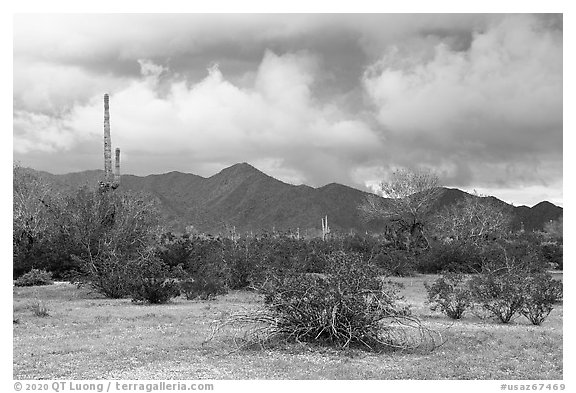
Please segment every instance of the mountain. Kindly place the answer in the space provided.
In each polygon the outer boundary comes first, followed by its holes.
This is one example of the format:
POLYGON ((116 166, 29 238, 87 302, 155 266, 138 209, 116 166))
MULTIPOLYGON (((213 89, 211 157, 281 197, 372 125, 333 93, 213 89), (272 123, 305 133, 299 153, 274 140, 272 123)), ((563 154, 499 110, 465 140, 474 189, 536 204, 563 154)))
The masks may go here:
POLYGON ((526 206, 515 207, 515 217, 513 222, 518 228, 521 223, 526 230, 541 229, 550 221, 559 219, 563 214, 563 209, 547 201, 543 201, 530 208, 526 206))
MULTIPOLYGON (((121 177, 121 188, 136 191, 149 193, 158 199, 167 226, 178 232, 190 225, 202 232, 218 233, 233 227, 239 232, 269 230, 294 230, 299 227, 301 234, 319 232, 321 227, 321 218, 328 215, 329 227, 340 232, 378 230, 377 224, 367 224, 361 219, 358 207, 370 193, 335 183, 316 188, 305 185, 290 185, 265 174, 247 163, 240 163, 224 169, 211 177, 206 177, 178 172, 144 176, 125 175, 121 177)), ((490 196, 514 215, 514 226, 519 228, 522 222, 526 230, 540 229, 549 221, 561 217, 563 209, 548 202, 542 202, 531 208, 525 206, 515 207, 490 196)), ((71 190, 84 185, 95 186, 103 175, 103 171, 85 171, 61 175, 53 175, 46 172, 37 172, 44 178, 64 189, 71 190)), ((433 209, 441 209, 470 194, 457 189, 444 188, 433 209)))
MULTIPOLYGON (((530 231, 543 229, 545 225, 550 221, 559 219, 563 214, 563 208, 557 206, 547 201, 541 202, 532 207, 523 206, 513 206, 492 196, 486 196, 491 200, 504 209, 509 211, 512 216, 512 225, 513 229, 518 229, 523 228, 530 231)), ((444 188, 443 192, 436 203, 435 209, 452 204, 465 197, 472 195, 458 189, 448 188, 444 188)))

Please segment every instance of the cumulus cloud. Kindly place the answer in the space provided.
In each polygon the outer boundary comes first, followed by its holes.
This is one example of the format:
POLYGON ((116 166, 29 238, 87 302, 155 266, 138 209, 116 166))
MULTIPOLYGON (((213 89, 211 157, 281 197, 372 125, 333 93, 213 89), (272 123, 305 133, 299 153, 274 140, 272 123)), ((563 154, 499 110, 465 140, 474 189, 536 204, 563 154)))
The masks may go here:
POLYGON ((407 158, 436 164, 438 168, 444 168, 453 179, 462 182, 473 180, 486 182, 502 176, 515 165, 522 169, 505 177, 511 180, 524 172, 535 174, 526 164, 551 159, 561 160, 562 132, 562 46, 561 31, 547 29, 542 20, 532 16, 523 15, 507 17, 474 34, 469 48, 464 51, 454 50, 442 43, 435 45, 432 57, 422 58, 422 52, 412 53, 396 47, 391 48, 365 73, 363 81, 366 93, 375 107, 377 119, 399 146, 406 148, 401 152, 407 158), (468 176, 459 180, 457 171, 468 176), (422 151, 434 152, 428 155, 422 151))
POLYGON ((15 15, 14 24, 14 153, 17 160, 39 163, 39 169, 59 171, 90 169, 101 164, 102 96, 107 91, 111 96, 112 143, 122 148, 126 173, 145 174, 176 170, 210 175, 232 163, 248 161, 270 174, 290 182, 321 185, 335 181, 354 186, 371 186, 396 167, 425 167, 439 172, 447 185, 466 188, 542 190, 551 187, 561 196, 562 170, 562 16, 547 15, 415 14, 211 15, 15 15))
MULTIPOLYGON (((196 162, 231 164, 237 162, 279 159, 301 170, 300 177, 313 182, 321 181, 329 167, 318 161, 329 161, 334 165, 331 169, 338 179, 349 182, 350 171, 342 164, 335 165, 337 160, 327 158, 342 152, 343 156, 358 155, 377 149, 380 142, 371 129, 363 122, 348 117, 336 107, 317 102, 311 92, 317 70, 317 60, 312 56, 304 53, 279 56, 268 50, 262 60, 252 86, 241 88, 228 81, 216 65, 210 68, 206 77, 194 85, 176 76, 169 80, 166 94, 158 94, 158 79, 167 69, 148 60, 140 60, 142 77, 112 94, 110 100, 113 143, 132 156, 139 155, 152 155, 187 154, 191 166, 196 162), (293 160, 296 153, 299 160, 293 160)), ((19 128, 30 130, 43 129, 40 140, 31 132, 16 133, 15 148, 19 151, 48 148, 54 146, 70 150, 74 138, 100 138, 101 132, 102 103, 97 95, 88 104, 75 106, 60 122, 62 132, 50 131, 23 114, 15 113, 19 128), (67 136, 66 143, 59 142, 63 135, 67 136)), ((126 158, 125 163, 132 171, 162 171, 163 163, 150 161, 150 167, 145 169, 130 168, 130 160, 126 158)), ((49 130, 59 130, 54 124, 49 130)))
POLYGON ((70 149, 77 141, 77 137, 74 130, 70 128, 66 121, 45 115, 20 111, 16 111, 14 115, 14 120, 13 124, 14 130, 14 151, 21 153, 25 153, 36 150, 51 152, 70 149))
POLYGON ((100 92, 103 86, 107 86, 113 90, 127 85, 128 81, 126 78, 113 76, 108 74, 96 74, 75 65, 59 64, 44 61, 30 62, 20 59, 14 59, 14 105, 16 109, 45 114, 49 115, 53 114, 57 115, 69 109, 75 104, 84 103, 96 94, 100 92))

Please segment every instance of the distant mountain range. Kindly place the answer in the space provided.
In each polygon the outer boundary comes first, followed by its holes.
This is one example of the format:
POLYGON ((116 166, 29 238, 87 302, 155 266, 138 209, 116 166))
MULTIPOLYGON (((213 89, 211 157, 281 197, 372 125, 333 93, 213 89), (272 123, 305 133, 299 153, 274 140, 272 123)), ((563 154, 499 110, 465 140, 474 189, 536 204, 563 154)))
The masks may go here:
MULTIPOLYGON (((319 231, 321 227, 321 218, 327 215, 331 230, 344 232, 355 231, 378 230, 377 224, 368 224, 362 220, 357 207, 371 194, 335 182, 316 189, 306 185, 290 185, 265 174, 247 163, 233 165, 210 177, 206 178, 196 175, 177 172, 146 176, 122 175, 120 188, 149 193, 159 200, 163 217, 167 226, 176 231, 182 231, 189 225, 202 232, 221 233, 234 227, 237 232, 272 230, 286 230, 299 228, 301 233, 319 231)), ((513 224, 518 229, 522 224, 526 230, 542 229, 545 224, 562 216, 563 209, 549 202, 542 202, 532 207, 522 206, 516 207, 489 196, 510 211, 514 217, 513 224)), ((61 175, 39 172, 42 177, 64 188, 73 189, 86 185, 92 187, 103 177, 103 170, 93 170, 61 175)), ((444 188, 434 208, 440 209, 470 194, 457 189, 444 188)))

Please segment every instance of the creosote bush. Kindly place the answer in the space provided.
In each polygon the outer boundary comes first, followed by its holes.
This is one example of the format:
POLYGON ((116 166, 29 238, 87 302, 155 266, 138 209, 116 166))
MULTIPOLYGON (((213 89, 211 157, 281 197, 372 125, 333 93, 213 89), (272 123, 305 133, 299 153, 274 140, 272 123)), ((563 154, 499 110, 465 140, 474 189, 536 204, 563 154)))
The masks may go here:
POLYGON ((382 268, 387 275, 400 277, 413 276, 416 269, 416 259, 413 254, 405 250, 389 248, 381 248, 376 256, 374 256, 374 262, 381 268, 382 268))
POLYGON ((159 277, 146 277, 141 279, 137 282, 132 284, 131 294, 133 302, 147 302, 153 304, 159 304, 168 302, 171 299, 180 295, 180 290, 177 282, 173 279, 166 279, 159 277))
POLYGON ((51 314, 49 314, 49 310, 45 303, 44 303, 40 300, 34 300, 29 306, 30 309, 36 317, 47 317, 51 314))
POLYGON ((438 309, 452 319, 460 319, 466 310, 470 309, 473 305, 473 301, 472 294, 468 285, 468 281, 467 276, 458 273, 446 272, 431 285, 426 283, 424 284, 427 291, 428 301, 431 305, 430 307, 433 312, 438 309))
POLYGON ((44 270, 33 269, 19 277, 14 283, 15 286, 34 286, 49 285, 53 283, 52 277, 51 273, 44 270))
POLYGON ((431 285, 424 283, 428 293, 428 300, 433 311, 438 309, 451 318, 460 319, 466 310, 479 307, 495 317, 502 323, 508 323, 518 316, 522 315, 535 325, 540 325, 547 317, 553 309, 555 304, 562 300, 563 291, 562 282, 556 280, 548 273, 535 273, 521 269, 483 272, 477 275, 468 277, 457 273, 446 272, 431 285))
POLYGON ((79 261, 85 266, 84 271, 75 277, 75 281, 79 284, 88 284, 95 290, 106 297, 114 299, 119 299, 128 296, 129 292, 129 265, 115 253, 110 253, 106 256, 103 253, 92 258, 92 263, 90 264, 83 260, 79 261))
POLYGON ((470 283, 472 292, 476 303, 484 309, 492 314, 502 323, 508 323, 519 314, 524 304, 524 276, 510 272, 500 274, 492 273, 481 274, 473 278, 470 283))
POLYGON ((377 266, 363 260, 360 255, 353 253, 336 252, 327 258, 328 273, 299 273, 289 272, 285 275, 272 277, 261 289, 265 301, 264 308, 258 311, 236 314, 216 325, 214 333, 230 325, 250 325, 251 342, 256 341, 265 344, 277 339, 286 341, 305 342, 335 346, 341 348, 357 347, 370 350, 381 350, 387 348, 432 348, 436 345, 434 333, 423 328, 417 318, 410 315, 409 308, 401 302, 397 286, 383 279, 377 266))
POLYGON ((180 267, 170 268, 151 253, 129 263, 130 275, 127 281, 129 294, 134 302, 146 302, 154 304, 166 303, 173 298, 180 295, 180 287, 178 281, 178 277, 182 276, 182 271, 180 267))
POLYGON ((528 277, 524 283, 524 302, 520 311, 533 325, 539 325, 543 322, 553 309, 553 305, 561 300, 563 290, 561 282, 553 279, 550 274, 540 274, 530 277, 528 277))
POLYGON ((206 300, 212 300, 217 296, 226 294, 227 290, 217 278, 205 277, 194 280, 194 279, 183 280, 179 284, 180 292, 185 295, 186 299, 191 300, 195 299, 206 300))

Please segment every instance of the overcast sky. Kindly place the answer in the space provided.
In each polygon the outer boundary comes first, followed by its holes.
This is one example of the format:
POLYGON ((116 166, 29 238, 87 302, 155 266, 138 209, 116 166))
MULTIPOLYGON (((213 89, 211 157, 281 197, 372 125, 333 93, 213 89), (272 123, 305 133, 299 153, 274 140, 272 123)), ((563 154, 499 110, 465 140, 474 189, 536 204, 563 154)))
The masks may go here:
POLYGON ((13 158, 24 165, 58 174, 103 167, 103 94, 110 93, 112 144, 122 150, 122 172, 140 175, 169 172, 173 170, 209 176, 234 163, 246 161, 264 172, 289 183, 321 186, 333 181, 367 190, 398 167, 428 168, 438 172, 444 185, 489 194, 517 205, 532 205, 544 199, 562 205, 562 111, 562 17, 557 15, 404 14, 272 15, 153 15, 17 15, 14 19, 14 94, 13 158))

